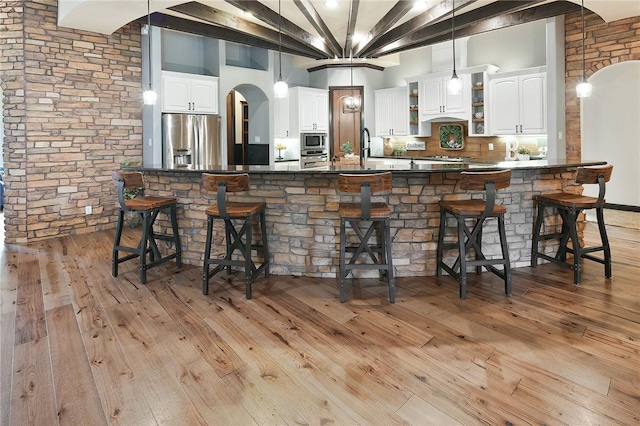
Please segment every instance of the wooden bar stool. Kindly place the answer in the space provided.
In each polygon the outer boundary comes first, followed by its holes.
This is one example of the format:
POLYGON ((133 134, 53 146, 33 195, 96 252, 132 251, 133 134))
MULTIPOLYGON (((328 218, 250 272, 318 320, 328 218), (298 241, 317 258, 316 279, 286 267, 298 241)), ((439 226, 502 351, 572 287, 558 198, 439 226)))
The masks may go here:
POLYGON ((117 277, 119 264, 128 260, 139 257, 140 259, 139 275, 141 283, 146 283, 146 271, 157 265, 175 258, 178 267, 182 266, 181 257, 182 253, 176 215, 177 198, 144 195, 145 187, 142 172, 112 172, 112 179, 116 185, 119 204, 118 220, 113 249, 112 260, 112 276, 117 277), (141 239, 137 247, 121 246, 121 239, 126 212, 129 211, 136 213, 140 216, 142 224, 142 232, 141 239), (167 212, 171 220, 172 234, 158 234, 154 232, 153 226, 161 210, 167 212), (157 240, 163 240, 174 244, 175 250, 163 257, 158 247, 157 240), (119 250, 130 254, 119 258, 119 250), (134 198, 129 197, 135 194, 134 198))
POLYGON ((467 272, 467 266, 475 266, 478 274, 482 271, 483 266, 504 280, 505 284, 505 292, 509 297, 512 293, 511 284, 511 272, 504 220, 506 208, 495 203, 496 190, 506 188, 510 185, 511 170, 493 172, 461 172, 460 188, 465 190, 478 191, 485 191, 485 200, 480 199, 462 200, 443 200, 439 201, 440 211, 440 221, 437 254, 437 277, 442 276, 442 268, 459 282, 459 294, 461 299, 466 298, 467 272), (482 229, 487 218, 497 218, 502 254, 502 259, 487 259, 482 252, 482 229), (453 216, 457 223, 457 241, 453 243, 444 243, 447 214, 453 216), (448 249, 458 249, 458 256, 451 268, 443 260, 443 252, 448 249), (471 248, 475 250, 475 260, 467 260, 467 254, 471 248), (469 227, 466 222, 467 218, 473 220, 473 228, 469 227), (493 265, 503 265, 503 270, 498 269, 493 265))
POLYGON ((216 192, 216 203, 206 209, 207 221, 207 235, 205 245, 203 280, 203 293, 208 295, 209 280, 222 269, 227 268, 227 273, 231 273, 231 266, 243 266, 245 271, 246 299, 252 299, 252 283, 259 274, 264 271, 265 277, 269 277, 269 267, 270 263, 265 218, 266 202, 230 202, 226 200, 226 193, 243 192, 249 190, 249 174, 212 174, 202 173, 202 185, 205 190, 216 192), (211 249, 214 218, 224 220, 225 226, 226 254, 223 259, 216 258, 211 259, 211 249), (252 222, 257 215, 261 232, 262 245, 257 245, 252 242, 252 222), (263 259, 261 266, 256 267, 251 255, 253 250, 262 251, 263 259), (243 259, 231 259, 236 250, 240 251, 243 259), (215 265, 214 269, 210 271, 210 265, 215 265), (236 223, 240 228, 236 228, 236 223))
POLYGON ((391 303, 395 303, 395 289, 392 260, 392 254, 390 230, 390 218, 391 210, 387 204, 382 202, 371 202, 371 195, 380 192, 389 192, 392 188, 392 176, 390 172, 375 174, 340 174, 338 178, 339 191, 346 193, 360 193, 360 203, 352 202, 339 202, 340 230, 340 303, 345 302, 345 292, 344 281, 350 271, 360 269, 378 269, 381 278, 386 277, 389 289, 389 299, 391 303), (359 241, 358 245, 346 246, 346 226, 347 222, 354 231, 359 241), (377 227, 379 242, 368 243, 377 227), (346 252, 353 253, 347 264, 346 258, 346 252), (374 263, 366 263, 369 258, 374 263))
POLYGON ((574 284, 581 284, 581 264, 583 257, 605 265, 605 278, 611 278, 611 253, 604 221, 603 210, 605 203, 605 183, 609 181, 612 173, 613 165, 604 166, 578 167, 575 183, 582 184, 599 184, 599 193, 597 198, 569 193, 540 194, 532 197, 537 204, 536 222, 534 226, 531 259, 531 266, 536 268, 538 257, 571 268, 574 272, 574 284), (597 220, 602 246, 586 248, 581 247, 577 231, 577 218, 583 210, 596 208, 597 220), (562 228, 561 232, 543 234, 544 210, 548 207, 555 208, 562 219, 562 228), (554 257, 540 252, 539 242, 555 238, 560 240, 558 251, 554 257), (604 259, 599 259, 590 254, 598 251, 604 251, 604 259), (566 253, 573 253, 573 260, 570 264, 566 260, 566 253), (567 246, 571 239, 571 247, 567 246))

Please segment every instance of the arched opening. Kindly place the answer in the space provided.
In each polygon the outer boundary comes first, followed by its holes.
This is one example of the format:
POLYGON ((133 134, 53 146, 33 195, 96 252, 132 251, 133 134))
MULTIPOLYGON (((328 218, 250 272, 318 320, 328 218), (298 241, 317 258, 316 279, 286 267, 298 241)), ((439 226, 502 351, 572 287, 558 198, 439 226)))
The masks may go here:
POLYGON ((265 93, 256 86, 243 84, 236 87, 228 93, 226 100, 227 158, 228 165, 268 165, 270 161, 270 147, 269 101, 265 93))
MULTIPOLYGON (((637 139, 640 132, 640 92, 636 83, 640 80, 640 61, 627 61, 602 68, 588 80, 594 85, 593 96, 582 99, 581 112, 582 156, 583 160, 602 160, 614 165, 613 175, 607 186, 606 199, 608 203, 640 207, 640 144, 637 139)), ((622 212, 607 210, 607 223, 640 228, 640 213, 622 212)), ((597 196, 597 187, 585 187, 585 195, 597 196)))

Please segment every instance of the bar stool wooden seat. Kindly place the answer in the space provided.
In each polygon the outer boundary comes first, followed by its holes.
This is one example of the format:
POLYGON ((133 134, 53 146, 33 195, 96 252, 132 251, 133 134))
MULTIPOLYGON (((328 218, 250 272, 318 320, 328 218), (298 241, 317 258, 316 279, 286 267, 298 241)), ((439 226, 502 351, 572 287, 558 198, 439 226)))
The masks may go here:
POLYGON ((599 193, 597 198, 578 194, 566 193, 543 194, 534 196, 533 199, 537 206, 536 220, 534 226, 531 259, 531 266, 536 268, 538 257, 567 267, 574 271, 574 282, 577 286, 581 281, 582 258, 589 259, 604 265, 606 278, 611 278, 611 252, 604 221, 603 210, 605 203, 605 185, 610 179, 613 167, 612 165, 601 166, 579 167, 576 176, 576 184, 599 184, 599 193), (596 209, 597 220, 602 245, 595 247, 581 247, 577 231, 577 222, 579 214, 586 209, 596 209), (555 208, 562 220, 562 231, 558 232, 543 234, 544 210, 548 207, 555 208), (560 241, 558 250, 555 256, 550 256, 540 251, 540 242, 555 238, 560 241), (604 259, 591 256, 593 252, 603 251, 604 259), (573 253, 573 259, 571 263, 567 262, 566 257, 567 253, 573 253), (567 247, 570 239, 572 247, 567 247))
POLYGON ((146 270, 170 260, 175 259, 178 267, 182 266, 181 257, 182 252, 176 216, 176 210, 177 202, 176 198, 147 195, 144 194, 145 187, 142 172, 112 172, 112 179, 117 187, 118 203, 118 219, 112 255, 112 276, 117 277, 119 264, 134 258, 140 258, 139 275, 141 283, 146 283, 146 270), (135 247, 120 245, 125 218, 125 213, 130 211, 136 213, 140 216, 142 224, 142 234, 139 244, 135 247), (157 234, 154 230, 154 225, 158 215, 163 211, 169 215, 171 222, 172 234, 157 234), (159 239, 174 244, 174 250, 163 257, 160 252, 157 242, 159 239), (119 251, 131 253, 123 257, 119 257, 119 251), (134 198, 129 198, 132 194, 136 194, 134 198))
POLYGON ((205 245, 203 280, 203 294, 208 294, 209 280, 222 269, 227 268, 227 273, 231 273, 231 266, 237 266, 244 267, 246 299, 252 299, 252 283, 259 274, 264 272, 265 277, 269 277, 269 267, 270 261, 265 216, 266 202, 248 202, 226 201, 227 193, 245 192, 249 190, 249 174, 212 174, 202 173, 202 185, 203 189, 216 192, 216 204, 212 205, 206 209, 207 221, 207 233, 205 245), (213 222, 216 218, 224 220, 225 226, 226 254, 224 258, 211 258, 211 251, 213 228, 213 222), (252 223, 257 216, 261 232, 261 245, 256 245, 253 241, 253 234, 252 223), (261 265, 257 268, 252 258, 252 250, 261 251, 263 259, 261 265), (234 259, 233 254, 237 250, 241 253, 241 259, 234 259), (210 265, 215 265, 214 269, 210 271, 210 265))
POLYGON ((391 303, 395 303, 395 290, 390 230, 390 220, 391 210, 387 204, 382 202, 371 202, 371 195, 380 192, 389 192, 392 188, 392 176, 390 172, 375 174, 340 174, 338 178, 338 187, 340 192, 347 193, 360 193, 360 202, 339 202, 340 230, 340 268, 339 272, 340 292, 340 303, 345 302, 345 291, 344 282, 350 271, 361 269, 377 269, 381 278, 387 277, 389 292, 389 299, 391 303), (354 231, 359 244, 347 246, 346 229, 347 222, 354 231), (371 243, 369 241, 376 230, 379 242, 371 243), (346 253, 353 253, 347 264, 346 253), (369 259, 373 263, 366 263, 369 259))
POLYGON ((506 188, 510 185, 511 170, 493 172, 461 172, 460 188, 465 190, 478 191, 485 191, 485 199, 457 200, 443 200, 439 201, 440 211, 440 221, 437 252, 437 276, 441 277, 443 269, 459 282, 459 294, 461 299, 465 299, 467 290, 467 266, 475 266, 478 274, 482 271, 483 266, 504 280, 505 284, 505 292, 509 297, 512 293, 511 284, 511 270, 505 230, 504 215, 507 211, 505 207, 495 203, 496 190, 506 188), (488 218, 497 218, 502 254, 502 258, 496 258, 488 259, 482 252, 482 228, 488 218), (447 215, 453 216, 457 224, 457 241, 453 243, 444 243, 447 215), (444 250, 454 249, 458 251, 458 256, 453 265, 449 267, 443 260, 444 250), (475 260, 468 260, 467 255, 471 248, 475 253, 475 260), (466 224, 468 219, 472 220, 473 228, 466 224), (497 269, 494 265, 503 265, 503 270, 497 269))

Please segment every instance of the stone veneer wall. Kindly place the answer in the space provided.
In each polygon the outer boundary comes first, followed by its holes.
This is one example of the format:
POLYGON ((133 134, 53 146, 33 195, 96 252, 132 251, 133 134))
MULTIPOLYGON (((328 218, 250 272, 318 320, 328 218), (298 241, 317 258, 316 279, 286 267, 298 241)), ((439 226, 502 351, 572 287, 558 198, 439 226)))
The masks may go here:
MULTIPOLYGON (((267 222, 273 274, 322 277, 335 277, 339 267, 339 229, 337 175, 305 172, 296 174, 273 173, 251 174, 251 192, 229 198, 237 200, 267 201, 267 222)), ((445 173, 393 172, 393 191, 380 199, 388 201, 393 210, 391 223, 394 267, 398 276, 424 276, 435 275, 436 267, 435 261, 439 221, 438 201, 443 198, 469 198, 471 194, 459 189, 459 173, 445 173)), ((531 239, 534 212, 532 198, 534 193, 564 190, 580 192, 582 188, 574 185, 575 169, 568 171, 513 170, 510 188, 499 191, 498 201, 509 210, 505 217, 507 237, 513 266, 528 266, 530 261, 531 239)), ((177 172, 145 171, 145 179, 149 192, 157 195, 174 196, 179 199, 178 220, 185 264, 202 265, 206 233, 206 217, 204 210, 215 201, 215 195, 201 190, 201 175, 196 172, 177 172)), ((496 220, 490 220, 483 234, 487 254, 500 254, 500 248, 496 220)), ((224 249, 222 221, 216 221, 212 257, 221 254, 224 249)), ((375 271, 355 271, 356 275, 362 277, 377 276, 375 271)), ((162 216, 158 222, 168 230, 169 222, 162 216)), ((548 212, 552 224, 557 219, 548 212)))
MULTIPOLYGON (((585 12, 585 75, 587 79, 598 70, 615 63, 632 60, 640 60, 640 16, 620 20, 604 24, 596 14, 585 12)), ((581 79, 582 73, 582 29, 580 12, 565 16, 566 84, 565 96, 566 102, 566 130, 567 160, 581 160, 580 108, 580 102, 576 95, 575 87, 581 79)))
POLYGON ((110 174, 126 158, 140 159, 142 155, 142 125, 140 24, 128 25, 109 36, 57 26, 57 0, 37 0, 33 1, 5 1, 0 3, 0 81, 4 94, 5 147, 4 151, 6 192, 5 233, 7 243, 19 243, 113 227, 115 218, 110 207, 113 203, 113 192, 110 174), (85 206, 93 206, 93 215, 85 215, 85 206))

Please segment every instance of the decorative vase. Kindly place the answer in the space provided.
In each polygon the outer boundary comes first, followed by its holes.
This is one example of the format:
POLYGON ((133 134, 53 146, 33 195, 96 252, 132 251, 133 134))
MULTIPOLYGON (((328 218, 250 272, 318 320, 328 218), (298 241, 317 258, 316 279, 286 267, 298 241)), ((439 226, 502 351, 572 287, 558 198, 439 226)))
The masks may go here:
POLYGON ((393 155, 393 145, 390 140, 386 140, 383 145, 383 152, 384 156, 389 156, 393 155))
POLYGON ((279 149, 278 150, 278 155, 276 159, 277 160, 283 160, 283 158, 281 154, 281 151, 283 150, 279 149))

